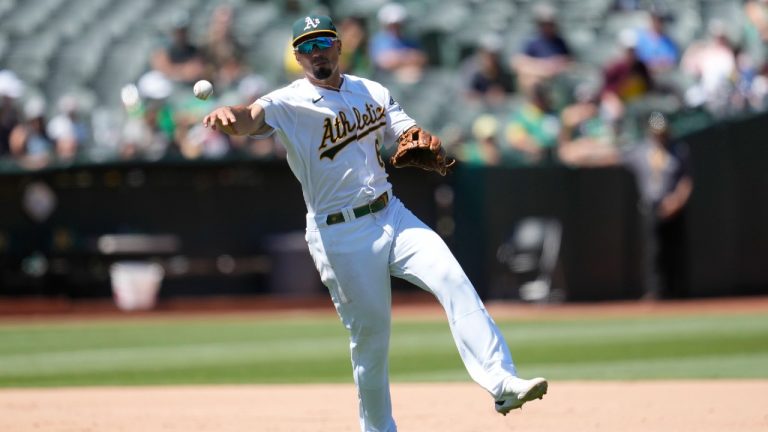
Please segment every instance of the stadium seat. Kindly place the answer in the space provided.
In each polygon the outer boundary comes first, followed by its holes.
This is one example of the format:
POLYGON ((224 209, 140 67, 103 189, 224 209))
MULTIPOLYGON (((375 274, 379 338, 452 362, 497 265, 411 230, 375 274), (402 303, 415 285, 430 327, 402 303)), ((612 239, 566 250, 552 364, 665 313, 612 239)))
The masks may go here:
POLYGON ((2 60, 8 50, 9 46, 9 39, 7 35, 3 34, 0 33, 0 61, 2 60))
POLYGON ((258 3, 252 2, 238 8, 237 12, 233 25, 233 29, 235 36, 239 42, 246 46, 256 45, 261 43, 261 35, 272 26, 272 23, 279 19, 280 11, 276 4, 267 2, 263 3, 258 3))
POLYGON ((0 20, 4 17, 9 13, 15 9, 16 5, 16 0, 0 0, 0 20))
POLYGON ((31 35, 38 31, 42 28, 44 23, 47 23, 53 14, 62 4, 65 0, 40 0, 36 1, 19 2, 18 6, 11 12, 6 17, 3 24, 4 31, 11 35, 22 36, 31 35))
MULTIPOLYGON (((333 10, 338 11, 346 15, 353 15, 370 17, 374 18, 379 9, 389 1, 385 0, 372 0, 368 1, 350 0, 335 0, 333 10)), ((408 7, 411 10, 409 3, 404 1, 402 3, 408 7)))
MULTIPOLYGON (((299 0, 289 4, 279 0, 32 0, 0 0, 0 68, 13 70, 29 85, 42 91, 50 102, 71 89, 90 89, 99 104, 120 107, 119 91, 123 85, 135 81, 147 70, 150 53, 162 37, 167 36, 170 23, 181 13, 188 13, 193 26, 193 41, 202 41, 212 12, 218 5, 227 4, 235 8, 234 35, 246 49, 246 62, 274 86, 287 82, 282 62, 292 22, 297 12, 326 10, 339 16, 356 15, 366 17, 371 31, 377 28, 376 13, 388 0, 359 1, 355 0, 299 0)), ((406 29, 420 39, 429 55, 430 68, 417 87, 388 82, 394 95, 432 127, 459 120, 465 123, 460 104, 444 102, 461 98, 456 72, 462 60, 473 51, 482 37, 491 31, 501 36, 504 60, 520 52, 524 41, 535 32, 531 12, 537 0, 425 0, 399 0, 417 20, 411 20, 406 29)), ((615 37, 622 29, 646 26, 647 14, 641 11, 619 12, 612 10, 613 0, 551 0, 557 9, 561 30, 578 59, 595 70, 620 53, 615 37)), ((724 19, 732 36, 738 36, 744 19, 741 0, 675 0, 674 5, 675 20, 669 23, 670 34, 684 48, 703 34, 708 20, 713 17, 724 19)), ((690 79, 677 72, 658 76, 658 81, 678 96, 690 83, 690 79)))

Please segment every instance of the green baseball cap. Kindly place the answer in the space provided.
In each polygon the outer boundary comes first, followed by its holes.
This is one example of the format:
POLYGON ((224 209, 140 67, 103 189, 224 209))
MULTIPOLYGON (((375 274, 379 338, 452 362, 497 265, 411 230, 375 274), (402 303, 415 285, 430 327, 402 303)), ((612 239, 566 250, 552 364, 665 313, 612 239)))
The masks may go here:
POLYGON ((337 30, 330 17, 322 15, 309 15, 295 21, 292 27, 293 33, 293 40, 292 45, 295 47, 302 42, 316 37, 325 36, 338 37, 337 30))

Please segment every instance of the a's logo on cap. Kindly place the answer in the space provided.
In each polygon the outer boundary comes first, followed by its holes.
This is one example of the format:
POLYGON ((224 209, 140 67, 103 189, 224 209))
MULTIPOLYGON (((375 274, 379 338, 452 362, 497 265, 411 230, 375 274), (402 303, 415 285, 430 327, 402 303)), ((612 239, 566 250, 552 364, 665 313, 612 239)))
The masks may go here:
POLYGON ((305 25, 304 30, 307 30, 311 28, 309 27, 316 28, 320 24, 320 20, 317 18, 313 19, 309 16, 305 18, 306 27, 305 25))

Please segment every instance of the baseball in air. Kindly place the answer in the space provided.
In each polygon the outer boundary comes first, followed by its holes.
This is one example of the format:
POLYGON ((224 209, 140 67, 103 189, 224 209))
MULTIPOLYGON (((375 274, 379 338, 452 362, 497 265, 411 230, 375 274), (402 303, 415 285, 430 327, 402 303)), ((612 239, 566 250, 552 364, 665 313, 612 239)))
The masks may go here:
POLYGON ((205 100, 213 93, 213 85, 209 81, 205 80, 199 80, 194 84, 193 91, 194 94, 198 99, 205 100))

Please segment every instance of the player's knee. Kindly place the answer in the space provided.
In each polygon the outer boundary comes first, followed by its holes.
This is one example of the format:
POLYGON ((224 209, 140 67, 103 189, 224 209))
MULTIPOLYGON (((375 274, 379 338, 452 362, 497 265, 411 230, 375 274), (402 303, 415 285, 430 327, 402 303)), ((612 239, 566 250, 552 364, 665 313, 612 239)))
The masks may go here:
POLYGON ((390 325, 388 320, 379 321, 372 319, 369 321, 360 323, 352 328, 353 334, 358 338, 364 338, 367 340, 388 339, 390 330, 390 325))
POLYGON ((364 317, 361 321, 352 324, 352 341, 357 347, 361 348, 367 352, 386 352, 388 348, 390 333, 390 324, 389 319, 378 319, 371 317, 364 317))

